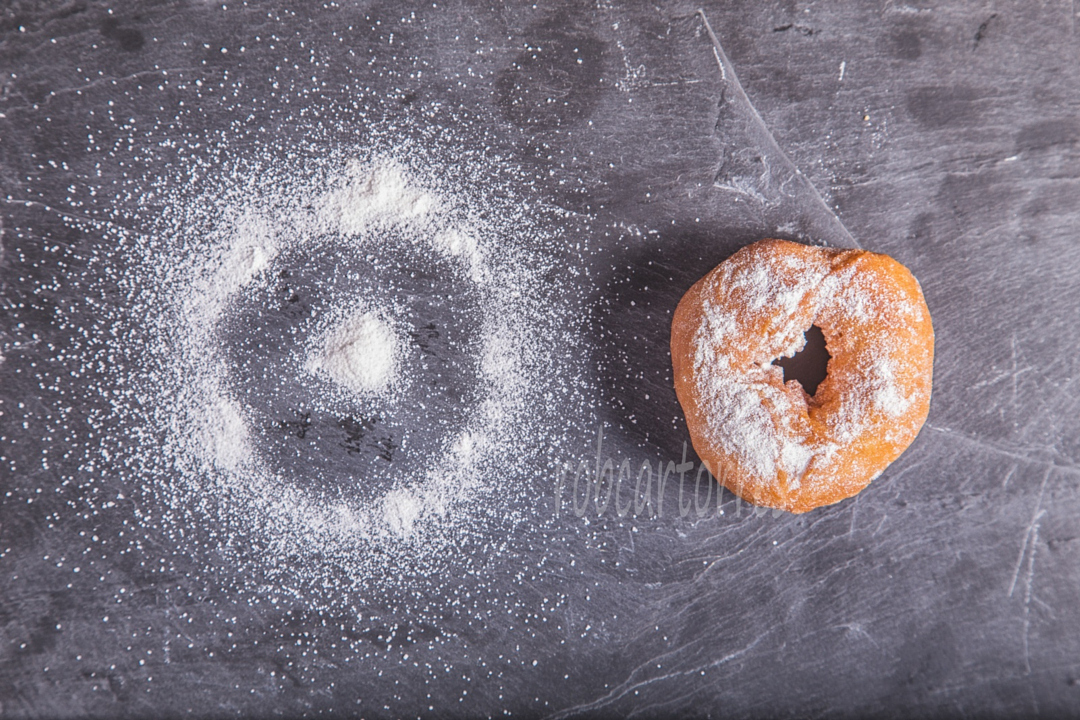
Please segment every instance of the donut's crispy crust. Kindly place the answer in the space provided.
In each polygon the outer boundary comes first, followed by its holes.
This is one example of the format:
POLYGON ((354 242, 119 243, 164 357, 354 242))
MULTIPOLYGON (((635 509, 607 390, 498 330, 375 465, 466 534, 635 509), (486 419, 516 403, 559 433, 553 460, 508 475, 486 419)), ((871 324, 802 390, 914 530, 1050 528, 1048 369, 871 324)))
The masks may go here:
POLYGON ((675 389, 685 413, 694 448, 719 481, 736 495, 755 504, 800 513, 848 498, 860 492, 911 444, 927 417, 931 395, 934 336, 930 314, 917 281, 905 267, 888 256, 859 250, 835 250, 770 239, 743 248, 700 280, 683 297, 673 317, 671 344, 675 389), (771 426, 782 455, 785 441, 811 460, 792 474, 777 459, 775 472, 764 473, 748 459, 747 449, 732 446, 731 437, 741 437, 730 412, 707 397, 710 382, 726 383, 731 377, 741 402, 758 396, 771 426), (782 372, 768 364, 779 356, 790 353, 790 329, 804 331, 813 325, 822 329, 830 356, 826 378, 810 398, 795 381, 783 382, 782 372), (746 293, 735 279, 763 271, 775 287, 792 287, 809 276, 833 278, 832 286, 822 282, 798 298, 796 307, 759 307, 746 293), (707 312, 733 326, 735 335, 716 342, 704 330, 707 312), (888 388, 873 378, 874 368, 889 367, 888 388), (718 362, 727 374, 716 374, 718 362), (747 376, 755 381, 738 384, 747 376))

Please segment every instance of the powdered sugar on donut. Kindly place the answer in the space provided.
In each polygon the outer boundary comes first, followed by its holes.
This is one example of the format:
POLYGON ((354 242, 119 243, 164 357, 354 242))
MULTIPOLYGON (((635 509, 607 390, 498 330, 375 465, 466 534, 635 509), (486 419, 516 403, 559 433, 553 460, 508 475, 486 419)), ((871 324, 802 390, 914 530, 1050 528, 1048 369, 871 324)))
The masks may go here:
POLYGON ((806 414, 806 402, 783 384, 781 369, 770 364, 776 357, 793 355, 805 345, 804 327, 798 312, 805 299, 828 278, 828 264, 820 263, 804 272, 788 275, 786 283, 774 269, 762 263, 749 268, 721 266, 704 287, 703 321, 694 339, 695 375, 704 413, 709 419, 714 443, 736 450, 741 464, 758 478, 775 479, 782 470, 795 488, 816 450, 809 443, 809 429, 796 427, 791 418, 806 414), (760 356, 733 364, 731 349, 748 326, 768 328, 763 345, 768 349, 760 356), (732 313, 728 308, 733 300, 740 312, 732 313))
POLYGON ((869 383, 873 389, 873 405, 890 416, 897 417, 904 413, 911 404, 912 398, 902 394, 896 378, 896 370, 893 362, 887 357, 883 357, 876 363, 872 367, 868 377, 869 383))
MULTIPOLYGON (((796 381, 783 382, 783 371, 771 363, 779 357, 790 357, 805 346, 805 332, 824 314, 862 325, 895 321, 881 297, 889 292, 857 274, 859 252, 840 255, 825 253, 771 255, 763 252, 750 263, 723 264, 704 282, 700 323, 693 336, 693 371, 699 411, 707 420, 708 441, 734 457, 754 482, 776 487, 785 492, 797 489, 816 458, 826 463, 843 447, 870 430, 876 417, 897 418, 907 411, 914 399, 901 381, 894 350, 872 334, 847 351, 872 360, 861 362, 858 373, 845 372, 836 411, 822 415, 796 381)), ((886 426, 881 432, 892 435, 886 426)))

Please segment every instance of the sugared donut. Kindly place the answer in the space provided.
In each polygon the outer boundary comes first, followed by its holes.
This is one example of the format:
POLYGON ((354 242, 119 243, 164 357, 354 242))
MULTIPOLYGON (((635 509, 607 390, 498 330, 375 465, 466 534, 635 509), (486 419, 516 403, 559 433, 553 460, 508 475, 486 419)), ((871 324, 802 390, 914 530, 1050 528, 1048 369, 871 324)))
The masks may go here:
POLYGON ((673 319, 671 345, 676 393, 684 410, 694 449, 720 482, 741 498, 759 505, 800 513, 856 495, 911 444, 927 417, 931 393, 934 336, 930 315, 917 281, 905 267, 888 256, 860 250, 838 250, 767 238, 741 249, 698 281, 681 299, 673 319), (805 344, 804 333, 815 324, 822 329, 830 356, 826 376, 811 398, 795 379, 784 383, 783 369, 772 364, 777 358, 794 356, 805 344))

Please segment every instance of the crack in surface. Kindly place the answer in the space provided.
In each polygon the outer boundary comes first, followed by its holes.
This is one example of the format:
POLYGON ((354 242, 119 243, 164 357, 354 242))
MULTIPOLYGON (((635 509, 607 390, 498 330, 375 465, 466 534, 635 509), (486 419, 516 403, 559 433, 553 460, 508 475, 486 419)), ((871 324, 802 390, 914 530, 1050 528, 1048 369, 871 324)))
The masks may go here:
POLYGON ((1001 445, 993 441, 968 435, 960 431, 949 428, 934 425, 926 422, 925 427, 935 432, 997 454, 1034 465, 1046 465, 1063 472, 1073 475, 1080 475, 1080 466, 1070 463, 1058 462, 1053 459, 1041 459, 1032 457, 1021 452, 1001 445))
POLYGON ((677 670, 657 676, 631 682, 635 675, 676 651, 657 656, 635 667, 624 682, 599 699, 583 704, 570 707, 548 717, 552 720, 568 717, 576 713, 590 712, 611 704, 639 688, 669 679, 701 673, 709 669, 723 665, 746 654, 772 631, 766 631, 747 645, 716 660, 685 670, 677 670))
MULTIPOLYGON (((749 111, 750 119, 759 135, 757 139, 767 153, 773 155, 786 166, 786 170, 791 173, 792 178, 796 178, 820 210, 824 210, 832 230, 840 236, 835 246, 859 249, 863 248, 851 235, 815 187, 793 163, 780 147, 755 106, 751 103, 736 75, 734 68, 726 54, 703 9, 699 8, 697 12, 704 26, 711 43, 713 54, 719 67, 722 86, 720 105, 724 104, 726 94, 724 90, 730 88, 734 100, 749 111)), ((745 191, 741 186, 734 189, 745 191)))

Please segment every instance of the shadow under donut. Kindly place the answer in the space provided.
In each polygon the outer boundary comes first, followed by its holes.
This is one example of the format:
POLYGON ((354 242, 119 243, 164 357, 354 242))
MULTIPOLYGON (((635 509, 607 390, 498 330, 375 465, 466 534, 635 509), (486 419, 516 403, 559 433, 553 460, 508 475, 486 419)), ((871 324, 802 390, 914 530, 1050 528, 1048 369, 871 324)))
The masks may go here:
MULTIPOLYGON (((676 308, 689 287, 739 249, 762 238, 759 230, 723 229, 707 231, 696 227, 678 228, 650 237, 653 242, 624 254, 618 267, 609 274, 589 319, 596 349, 596 373, 602 397, 602 421, 620 428, 643 445, 658 447, 665 456, 679 457, 689 437, 682 409, 675 394, 670 348, 671 321, 676 308)), ((811 396, 826 374, 829 357, 822 334, 812 328, 807 333, 807 346, 793 357, 777 359, 776 364, 784 368, 785 380, 797 379, 811 396)), ((697 462, 696 454, 688 447, 687 457, 697 462)))
POLYGON ((689 439, 682 411, 674 391, 670 346, 671 321, 676 307, 686 291, 706 273, 743 246, 759 238, 748 231, 725 229, 706 232, 699 227, 673 227, 659 235, 649 235, 650 243, 630 250, 621 257, 618 266, 610 270, 590 317, 591 332, 594 336, 597 378, 602 398, 603 421, 620 428, 643 445, 654 445, 665 455, 675 457, 681 455, 683 442, 689 439))

